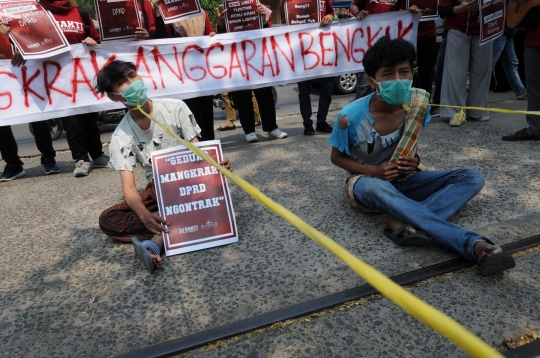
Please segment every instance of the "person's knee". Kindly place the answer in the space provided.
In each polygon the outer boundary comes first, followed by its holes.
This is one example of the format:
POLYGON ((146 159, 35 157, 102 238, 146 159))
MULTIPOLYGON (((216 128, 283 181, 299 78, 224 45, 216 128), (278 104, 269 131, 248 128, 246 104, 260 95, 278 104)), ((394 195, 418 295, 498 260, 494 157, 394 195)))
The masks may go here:
POLYGON ((118 234, 113 228, 115 226, 111 224, 115 222, 115 220, 112 216, 113 211, 104 210, 100 215, 98 221, 100 229, 101 229, 108 237, 113 238, 118 234))
POLYGON ((384 200, 392 187, 393 187, 391 183, 377 178, 365 177, 359 180, 355 186, 355 193, 364 198, 368 198, 378 200, 384 200))
POLYGON ((485 179, 481 171, 480 171, 476 169, 463 169, 464 173, 464 175, 463 176, 467 178, 467 182, 472 186, 473 186, 479 191, 484 187, 485 183, 485 179))

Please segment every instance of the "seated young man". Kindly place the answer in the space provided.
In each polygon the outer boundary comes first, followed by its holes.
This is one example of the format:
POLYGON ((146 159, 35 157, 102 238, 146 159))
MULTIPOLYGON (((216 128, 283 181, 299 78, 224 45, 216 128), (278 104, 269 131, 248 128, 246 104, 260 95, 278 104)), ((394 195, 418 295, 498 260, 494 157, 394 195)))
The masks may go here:
MULTIPOLYGON (((182 138, 191 142, 198 142, 198 136, 201 131, 192 113, 183 101, 175 99, 147 99, 147 90, 133 63, 118 61, 113 61, 102 69, 96 76, 96 91, 105 94, 113 101, 122 102, 129 110, 112 135, 110 146, 110 165, 120 172, 122 187, 125 201, 104 211, 99 218, 100 229, 111 238, 121 242, 132 242, 137 255, 147 269, 151 272, 163 266, 160 254, 163 244, 161 233, 167 230, 168 223, 159 215, 155 192, 151 162, 151 152, 179 145, 175 139, 163 131, 161 127, 152 121, 136 108, 141 103, 144 111, 166 125, 182 138), (142 194, 138 194, 133 169, 138 161, 141 166, 149 183, 142 194)), ((226 158, 220 164, 230 170, 230 161, 226 158)))
POLYGON ((484 182, 483 175, 476 169, 462 169, 450 171, 425 171, 416 153, 418 129, 429 122, 429 93, 421 89, 411 88, 413 76, 412 65, 415 59, 415 47, 403 39, 390 40, 383 36, 365 54, 363 62, 370 86, 377 92, 349 104, 340 111, 329 141, 332 146, 331 162, 347 171, 347 195, 352 204, 362 208, 387 214, 385 234, 397 244, 406 245, 426 245, 433 239, 442 245, 457 252, 468 260, 479 262, 481 275, 488 275, 514 267, 514 260, 491 240, 479 234, 463 229, 447 220, 482 189, 484 182))

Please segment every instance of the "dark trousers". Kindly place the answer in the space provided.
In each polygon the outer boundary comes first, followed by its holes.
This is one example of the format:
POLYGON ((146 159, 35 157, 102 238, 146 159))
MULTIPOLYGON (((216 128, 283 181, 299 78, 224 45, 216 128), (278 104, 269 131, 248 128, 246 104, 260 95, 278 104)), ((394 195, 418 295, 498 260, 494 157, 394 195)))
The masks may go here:
POLYGON ((16 166, 22 166, 23 164, 18 155, 18 147, 16 141, 12 132, 11 126, 0 126, 0 154, 6 163, 10 163, 16 166))
MULTIPOLYGON (((278 128, 276 121, 276 112, 273 95, 271 87, 253 89, 258 105, 261 118, 263 131, 269 132, 277 128, 278 128)), ((239 118, 245 134, 255 132, 254 111, 252 97, 252 90, 242 90, 242 91, 229 92, 229 96, 233 98, 234 103, 239 112, 239 118)))
POLYGON ((440 45, 436 60, 434 71, 434 79, 435 89, 432 98, 432 103, 436 104, 440 104, 440 100, 442 83, 444 65, 444 61, 446 49, 446 37, 444 36, 442 41, 440 45))
POLYGON ((63 127, 66 132, 68 144, 72 154, 72 158, 76 161, 83 160, 89 162, 90 158, 96 159, 103 155, 102 146, 99 129, 97 125, 97 117, 98 113, 86 113, 73 116, 61 118, 61 122, 63 127))
POLYGON ((189 108, 193 114, 197 123, 201 129, 201 141, 211 140, 215 140, 214 128, 213 105, 213 96, 203 96, 201 97, 192 98, 184 100, 185 103, 189 108))
MULTIPOLYGON (((527 111, 540 111, 540 70, 539 66, 540 58, 540 46, 536 46, 532 47, 526 47, 524 53, 525 70, 526 84, 528 96, 528 104, 527 111)), ((529 132, 536 135, 540 135, 540 116, 529 114, 526 116, 526 120, 529 126, 528 128, 529 132)))
MULTIPOLYGON (((332 99, 332 95, 334 84, 334 77, 327 77, 325 78, 320 78, 320 94, 317 115, 317 124, 321 124, 325 122, 332 99)), ((312 81, 306 81, 298 82, 300 111, 303 119, 303 123, 304 127, 310 127, 314 124, 311 119, 312 113, 312 109, 310 96, 312 81)))
MULTIPOLYGON (((47 121, 40 121, 31 123, 35 138, 35 142, 38 149, 42 153, 41 162, 42 164, 48 161, 54 160, 56 153, 52 145, 52 140, 49 126, 47 121)), ((0 127, 0 153, 5 162, 17 165, 23 165, 23 164, 18 155, 18 147, 10 126, 0 127)))
POLYGON ((431 94, 433 92, 432 88, 434 76, 435 57, 436 39, 434 36, 429 38, 420 40, 417 41, 417 55, 418 77, 417 83, 414 84, 414 87, 420 88, 426 91, 431 94))

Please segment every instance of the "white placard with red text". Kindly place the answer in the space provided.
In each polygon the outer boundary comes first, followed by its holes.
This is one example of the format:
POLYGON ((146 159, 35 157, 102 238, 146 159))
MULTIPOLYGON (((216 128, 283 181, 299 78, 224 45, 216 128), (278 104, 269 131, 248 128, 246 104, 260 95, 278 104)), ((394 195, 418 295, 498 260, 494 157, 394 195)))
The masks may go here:
MULTIPOLYGON (((156 194, 160 216, 168 222, 167 228, 169 232, 163 234, 164 246, 167 256, 238 242, 238 235, 234 212, 226 178, 215 168, 183 146, 171 148, 152 152, 152 164, 156 194)), ((205 142, 192 143, 208 154, 218 162, 223 160, 220 140, 204 141, 205 142)))
POLYGON ((419 17, 407 11, 371 15, 362 21, 352 20, 343 21, 321 28, 316 24, 290 26, 201 37, 100 44, 93 48, 82 45, 72 45, 72 51, 45 61, 40 60, 28 61, 24 67, 16 68, 11 66, 10 61, 0 60, 0 125, 9 125, 119 108, 122 104, 110 101, 107 96, 99 95, 93 91, 93 82, 97 72, 110 61, 119 60, 133 62, 146 85, 149 97, 190 98, 239 90, 263 87, 363 71, 362 63, 365 52, 382 36, 387 35, 391 38, 403 38, 415 44, 419 17))

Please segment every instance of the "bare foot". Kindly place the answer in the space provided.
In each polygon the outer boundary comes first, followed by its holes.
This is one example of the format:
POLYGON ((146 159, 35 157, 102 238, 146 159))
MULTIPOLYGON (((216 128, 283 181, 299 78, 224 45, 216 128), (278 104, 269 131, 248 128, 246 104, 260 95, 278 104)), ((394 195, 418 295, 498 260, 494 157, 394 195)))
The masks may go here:
MULTIPOLYGON (((474 246, 474 252, 476 257, 479 258, 490 243, 483 241, 479 241, 481 242, 476 242, 474 246)), ((495 254, 500 254, 503 252, 502 248, 497 245, 493 245, 495 248, 492 253, 492 254, 497 255, 495 254)), ((490 256, 492 255, 488 255, 488 257, 490 256)))
POLYGON ((228 120, 220 127, 224 129, 225 128, 230 128, 234 126, 235 126, 233 122, 228 120))
MULTIPOLYGON (((148 250, 152 258, 153 263, 156 269, 157 268, 161 268, 163 265, 163 261, 160 255, 156 255, 151 252, 153 251, 148 250)), ((163 245, 163 240, 161 235, 154 235, 152 239, 160 248, 160 251, 163 245)))
MULTIPOLYGON (((407 223, 403 222, 403 221, 391 216, 387 218, 386 223, 386 227, 392 231, 393 232, 397 230, 407 223)), ((409 235, 417 233, 417 231, 413 226, 409 225, 407 225, 407 226, 399 236, 406 237, 409 235)))

